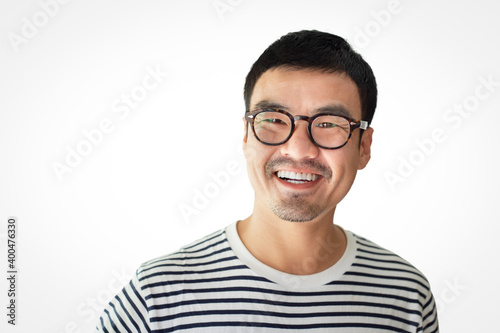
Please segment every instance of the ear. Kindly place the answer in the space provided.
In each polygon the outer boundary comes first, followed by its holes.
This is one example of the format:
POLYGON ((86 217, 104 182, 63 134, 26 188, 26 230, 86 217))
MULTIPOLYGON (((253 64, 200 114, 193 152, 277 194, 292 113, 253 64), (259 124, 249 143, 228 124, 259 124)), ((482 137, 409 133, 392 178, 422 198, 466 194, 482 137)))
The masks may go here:
POLYGON ((244 117, 242 119, 243 121, 244 131, 243 144, 246 144, 247 143, 248 135, 248 123, 244 117))
POLYGON ((242 147, 243 153, 246 159, 247 153, 247 149, 248 131, 248 124, 245 118, 243 116, 244 137, 243 135, 242 147))
POLYGON ((363 132, 360 145, 359 153, 358 170, 364 169, 368 163, 371 157, 371 148, 373 133, 374 131, 372 127, 370 127, 363 131, 363 132))

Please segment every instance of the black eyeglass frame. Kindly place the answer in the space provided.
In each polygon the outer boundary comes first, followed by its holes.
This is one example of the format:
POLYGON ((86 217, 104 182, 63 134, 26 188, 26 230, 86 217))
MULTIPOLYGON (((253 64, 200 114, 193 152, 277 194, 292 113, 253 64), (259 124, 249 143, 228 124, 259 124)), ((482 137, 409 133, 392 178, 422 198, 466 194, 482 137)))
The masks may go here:
POLYGON ((309 137, 314 144, 320 148, 332 150, 341 148, 346 145, 351 137, 354 130, 358 128, 365 131, 368 127, 368 121, 356 120, 345 116, 332 113, 318 113, 311 117, 302 115, 293 116, 288 112, 280 109, 268 108, 263 109, 259 109, 252 111, 246 111, 245 116, 247 123, 251 123, 252 130, 256 139, 265 145, 276 146, 283 144, 288 141, 293 134, 295 127, 295 121, 303 120, 308 122, 307 130, 308 130, 309 137), (313 139, 311 127, 314 120, 321 116, 334 116, 343 118, 347 120, 349 124, 349 134, 346 140, 342 145, 335 147, 327 147, 319 144, 313 139), (291 126, 289 135, 285 139, 278 143, 269 143, 261 140, 255 131, 254 122, 257 115, 263 112, 277 112, 286 115, 290 120, 291 126))

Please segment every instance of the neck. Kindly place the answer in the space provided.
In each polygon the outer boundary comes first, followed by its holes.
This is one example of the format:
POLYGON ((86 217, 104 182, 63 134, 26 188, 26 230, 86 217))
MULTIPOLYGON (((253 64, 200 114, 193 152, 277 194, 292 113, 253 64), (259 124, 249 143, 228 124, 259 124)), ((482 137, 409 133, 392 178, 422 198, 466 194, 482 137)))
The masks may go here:
POLYGON ((342 256, 345 250, 347 241, 344 233, 341 228, 333 224, 334 208, 330 213, 307 222, 291 222, 282 220, 271 213, 269 215, 254 213, 246 219, 238 222, 237 229, 242 242, 252 255, 265 264, 280 271, 297 275, 307 275, 320 272, 334 265, 342 256))

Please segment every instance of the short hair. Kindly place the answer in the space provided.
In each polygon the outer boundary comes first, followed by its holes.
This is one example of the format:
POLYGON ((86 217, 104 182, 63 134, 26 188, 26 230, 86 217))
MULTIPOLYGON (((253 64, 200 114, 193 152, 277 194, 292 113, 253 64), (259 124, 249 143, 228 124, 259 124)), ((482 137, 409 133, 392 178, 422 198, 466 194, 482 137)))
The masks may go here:
POLYGON ((377 101, 377 90, 376 81, 371 68, 361 56, 353 50, 347 41, 336 35, 315 30, 304 30, 293 32, 283 36, 268 47, 253 65, 246 78, 244 89, 244 97, 246 110, 250 109, 250 100, 256 83, 263 73, 271 69, 279 68, 302 69, 310 69, 328 73, 345 73, 354 81, 357 86, 362 108, 362 119, 371 124, 375 110, 377 101))

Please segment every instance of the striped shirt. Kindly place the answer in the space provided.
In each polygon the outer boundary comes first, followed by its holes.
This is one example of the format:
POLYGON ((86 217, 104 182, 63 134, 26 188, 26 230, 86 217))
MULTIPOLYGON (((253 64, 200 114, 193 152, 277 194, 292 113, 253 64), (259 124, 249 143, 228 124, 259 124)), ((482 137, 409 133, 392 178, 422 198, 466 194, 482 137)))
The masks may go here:
POLYGON ((147 262, 141 265, 132 279, 108 305, 97 323, 96 332, 290 332, 301 330, 318 332, 438 332, 438 324, 436 306, 427 280, 416 268, 395 254, 346 230, 347 246, 342 258, 333 266, 319 273, 305 276, 283 273, 261 263, 242 244, 234 223, 227 227, 187 246, 174 253, 147 262))

